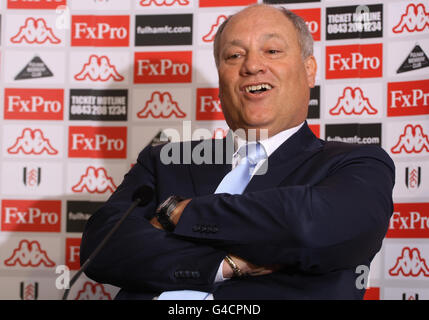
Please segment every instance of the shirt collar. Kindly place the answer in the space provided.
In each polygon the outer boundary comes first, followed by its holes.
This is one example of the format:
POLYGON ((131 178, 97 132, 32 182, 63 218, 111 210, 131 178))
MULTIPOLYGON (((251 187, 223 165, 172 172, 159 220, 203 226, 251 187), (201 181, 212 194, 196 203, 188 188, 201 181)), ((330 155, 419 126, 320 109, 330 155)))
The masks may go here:
MULTIPOLYGON (((273 136, 263 140, 259 141, 265 149, 268 158, 282 143, 283 143, 287 140, 303 126, 304 122, 301 123, 301 124, 295 127, 284 130, 273 136)), ((247 141, 238 135, 232 132, 234 144, 234 156, 235 156, 240 147, 247 143, 247 141)))

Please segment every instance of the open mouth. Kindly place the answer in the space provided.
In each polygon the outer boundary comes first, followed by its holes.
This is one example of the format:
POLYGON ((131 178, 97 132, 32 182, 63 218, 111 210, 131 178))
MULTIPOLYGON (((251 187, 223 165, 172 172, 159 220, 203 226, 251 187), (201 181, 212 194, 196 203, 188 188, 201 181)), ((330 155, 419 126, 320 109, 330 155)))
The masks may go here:
POLYGON ((251 85, 244 87, 245 92, 247 93, 256 94, 260 94, 267 91, 271 90, 273 88, 270 84, 264 83, 263 84, 253 85, 251 85))

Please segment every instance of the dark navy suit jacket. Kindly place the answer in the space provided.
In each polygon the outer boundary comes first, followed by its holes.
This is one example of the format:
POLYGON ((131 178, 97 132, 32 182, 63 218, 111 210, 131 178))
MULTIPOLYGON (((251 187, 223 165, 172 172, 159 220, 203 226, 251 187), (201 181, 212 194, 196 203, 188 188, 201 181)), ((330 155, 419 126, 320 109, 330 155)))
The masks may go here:
MULTIPOLYGON (((231 162, 222 164, 163 164, 160 158, 161 146, 148 146, 140 154, 136 164, 126 175, 122 183, 102 208, 95 213, 86 224, 81 246, 81 262, 85 260, 131 204, 131 196, 137 187, 145 184, 155 188, 155 197, 147 206, 134 210, 86 272, 87 276, 98 282, 111 284, 122 288, 116 299, 151 299, 166 290, 191 289, 212 292, 215 299, 362 299, 365 290, 356 288, 357 266, 368 265, 381 247, 393 209, 392 194, 394 183, 394 164, 384 150, 374 145, 357 145, 324 141, 316 138, 306 123, 268 158, 268 172, 263 175, 255 175, 242 195, 213 194, 218 184, 231 169, 231 162), (219 265, 227 253, 239 256, 257 265, 279 264, 284 267, 270 275, 238 278, 215 284, 214 280, 219 265), (185 209, 174 232, 170 233, 153 227, 149 222, 159 204, 173 194, 193 199, 185 209)), ((203 146, 212 148, 217 144, 225 144, 225 139, 192 143, 190 149, 203 146)), ((224 152, 224 159, 228 159, 232 153, 224 152)), ((175 146, 186 148, 183 143, 175 146)))

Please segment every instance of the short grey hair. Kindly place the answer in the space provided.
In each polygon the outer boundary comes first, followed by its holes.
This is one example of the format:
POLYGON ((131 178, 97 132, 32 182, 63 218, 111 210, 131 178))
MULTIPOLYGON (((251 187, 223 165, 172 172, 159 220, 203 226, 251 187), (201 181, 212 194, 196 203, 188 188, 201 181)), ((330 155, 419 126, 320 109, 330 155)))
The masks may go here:
MULTIPOLYGON (((313 54, 313 38, 305 22, 301 17, 289 10, 283 7, 275 7, 280 11, 291 21, 297 31, 299 44, 301 49, 301 55, 303 59, 305 59, 313 54)), ((235 14, 228 17, 220 26, 217 31, 214 39, 213 50, 214 57, 217 68, 219 65, 220 45, 220 41, 221 35, 225 27, 228 22, 235 14)), ((265 6, 263 5, 252 5, 255 6, 265 6)))

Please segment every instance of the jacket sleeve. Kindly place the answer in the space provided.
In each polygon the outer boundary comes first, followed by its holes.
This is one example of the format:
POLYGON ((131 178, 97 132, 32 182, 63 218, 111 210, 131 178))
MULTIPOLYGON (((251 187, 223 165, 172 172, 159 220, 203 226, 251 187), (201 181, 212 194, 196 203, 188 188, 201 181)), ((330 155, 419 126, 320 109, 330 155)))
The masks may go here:
MULTIPOLYGON (((158 203, 156 197, 146 206, 136 208, 115 233, 104 248, 88 267, 86 275, 98 282, 107 283, 129 290, 141 290, 160 291, 182 289, 209 290, 213 284, 218 267, 226 253, 210 246, 189 241, 153 227, 149 222, 148 218, 152 217, 158 203)), ((86 224, 81 243, 81 264, 87 259, 132 203, 131 198, 135 189, 144 184, 156 189, 156 179, 154 167, 151 157, 151 146, 142 151, 136 164, 126 175, 122 183, 102 208, 92 215, 86 224)))
POLYGON ((307 272, 323 273, 342 268, 349 268, 372 259, 381 247, 383 239, 387 231, 389 219, 393 211, 392 192, 394 181, 394 164, 388 155, 379 147, 367 146, 355 150, 346 154, 332 166, 324 178, 313 185, 301 185, 285 186, 237 195, 221 194, 204 196, 192 199, 185 209, 174 232, 177 235, 195 239, 202 238, 208 243, 216 244, 226 251, 242 257, 258 265, 280 264, 307 272), (215 225, 219 232, 214 233, 198 232, 201 225, 215 225))

